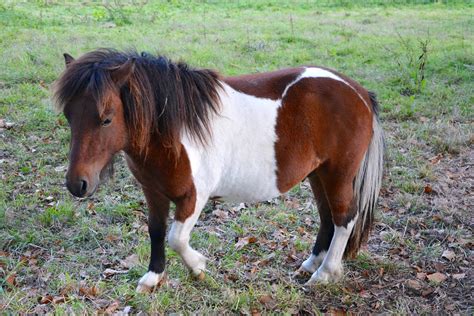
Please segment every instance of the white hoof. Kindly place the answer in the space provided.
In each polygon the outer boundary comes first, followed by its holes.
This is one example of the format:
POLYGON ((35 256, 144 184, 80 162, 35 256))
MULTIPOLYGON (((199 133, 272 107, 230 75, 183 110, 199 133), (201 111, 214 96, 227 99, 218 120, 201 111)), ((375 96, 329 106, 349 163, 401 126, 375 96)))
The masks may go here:
POLYGON ((342 266, 338 266, 333 269, 329 270, 327 269, 323 266, 322 266, 315 272, 314 272, 310 279, 305 285, 307 286, 312 285, 318 283, 325 284, 329 283, 336 282, 341 279, 341 278, 343 274, 343 270, 342 266))
POLYGON ((188 267, 192 273, 195 277, 198 277, 198 279, 202 279, 202 275, 203 277, 205 270, 206 272, 206 264, 207 258, 203 255, 196 251, 195 250, 191 260, 192 264, 193 265, 188 267))
POLYGON ((154 287, 158 285, 165 277, 165 272, 158 274, 152 271, 148 271, 139 281, 136 290, 136 292, 141 293, 149 293, 153 291, 154 287))
POLYGON ((303 262, 300 268, 300 270, 301 270, 308 273, 313 273, 316 271, 323 261, 325 257, 327 252, 326 251, 322 251, 316 256, 312 254, 311 255, 308 259, 303 262))

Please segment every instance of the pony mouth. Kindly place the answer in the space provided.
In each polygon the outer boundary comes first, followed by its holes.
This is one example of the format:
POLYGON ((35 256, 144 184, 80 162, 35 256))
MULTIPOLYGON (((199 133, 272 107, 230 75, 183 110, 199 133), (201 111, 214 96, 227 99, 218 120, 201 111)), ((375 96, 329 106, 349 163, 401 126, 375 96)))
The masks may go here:
POLYGON ((98 189, 99 185, 97 184, 96 184, 93 189, 89 192, 88 191, 84 197, 85 198, 89 198, 93 196, 96 192, 98 189))
MULTIPOLYGON (((114 172, 115 155, 110 158, 110 159, 106 164, 101 170, 99 174, 99 183, 101 184, 107 182, 109 179, 113 178, 114 172)), ((95 189, 96 190, 98 185, 97 185, 95 189)))
POLYGON ((79 199, 85 199, 89 198, 95 194, 101 184, 105 182, 109 179, 113 177, 114 168, 113 167, 114 161, 113 156, 105 165, 100 171, 96 171, 92 177, 79 177, 79 180, 72 180, 70 183, 68 179, 66 184, 70 193, 74 196, 79 199), (80 188, 81 184, 86 186, 82 189, 80 188))
POLYGON ((105 166, 104 166, 96 177, 96 180, 93 189, 92 189, 85 194, 82 198, 83 199, 89 198, 93 196, 97 191, 100 185, 106 182, 110 179, 113 178, 114 170, 114 158, 113 156, 105 166))

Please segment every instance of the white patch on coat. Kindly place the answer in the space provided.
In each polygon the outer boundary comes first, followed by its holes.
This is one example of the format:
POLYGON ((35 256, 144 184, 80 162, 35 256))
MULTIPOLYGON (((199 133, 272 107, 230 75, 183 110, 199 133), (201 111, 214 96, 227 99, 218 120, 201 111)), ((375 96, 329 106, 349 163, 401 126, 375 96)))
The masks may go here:
POLYGON ((341 226, 335 226, 334 236, 333 237, 328 251, 321 265, 316 272, 314 272, 311 278, 307 283, 309 285, 318 282, 324 283, 337 281, 341 277, 343 272, 342 259, 345 249, 353 228, 358 216, 356 215, 347 225, 347 227, 341 226))
POLYGON ((135 292, 144 293, 148 292, 160 282, 164 276, 164 273, 156 273, 152 271, 148 271, 145 275, 144 274, 140 280, 139 279, 138 285, 135 292))
POLYGON ((224 83, 224 90, 220 94, 222 105, 220 115, 212 117, 211 128, 212 133, 209 145, 204 147, 195 143, 187 135, 182 135, 182 141, 190 161, 195 186, 197 191, 210 196, 219 196, 224 200, 238 202, 253 202, 267 200, 280 195, 277 185, 277 165, 275 151, 275 144, 277 137, 275 130, 278 110, 282 101, 255 97, 239 92, 224 83))
POLYGON ((190 247, 189 243, 191 231, 195 225, 204 206, 207 201, 208 196, 203 196, 198 194, 195 207, 193 214, 182 223, 178 221, 174 221, 170 230, 168 237, 168 241, 171 248, 179 254, 187 267, 191 270, 194 275, 199 275, 200 273, 205 271, 206 257, 201 254, 197 251, 190 247))
POLYGON ((354 87, 345 80, 330 71, 321 68, 313 67, 308 67, 291 83, 285 88, 282 98, 283 99, 286 95, 289 89, 298 82, 302 79, 307 78, 327 78, 342 82, 351 88, 359 97, 370 110, 370 108, 366 101, 354 87))

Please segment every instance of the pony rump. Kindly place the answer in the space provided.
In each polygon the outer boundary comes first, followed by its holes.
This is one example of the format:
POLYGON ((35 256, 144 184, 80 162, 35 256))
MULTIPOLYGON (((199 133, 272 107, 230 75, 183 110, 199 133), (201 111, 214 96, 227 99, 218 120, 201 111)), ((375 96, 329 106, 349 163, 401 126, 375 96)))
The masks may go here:
POLYGON ((145 152, 148 144, 153 135, 159 136, 165 145, 179 154, 181 132, 187 133, 194 141, 206 146, 211 135, 210 124, 211 115, 218 113, 220 106, 219 90, 222 86, 217 73, 207 69, 193 69, 183 62, 175 63, 163 56, 156 57, 146 53, 139 54, 135 52, 121 52, 110 49, 101 49, 86 54, 69 64, 54 86, 54 98, 57 110, 63 111, 65 106, 75 98, 85 94, 90 94, 96 102, 100 114, 105 108, 109 91, 118 91, 124 107, 125 119, 128 127, 133 136, 134 144, 141 152, 145 152), (134 59, 134 68, 127 81, 120 87, 114 82, 112 72, 130 59, 134 59))

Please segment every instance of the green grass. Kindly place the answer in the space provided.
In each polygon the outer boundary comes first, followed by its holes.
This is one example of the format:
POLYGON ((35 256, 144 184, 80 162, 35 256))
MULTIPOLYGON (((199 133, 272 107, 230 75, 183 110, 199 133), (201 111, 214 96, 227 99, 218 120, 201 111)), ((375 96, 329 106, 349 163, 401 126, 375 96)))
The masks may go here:
MULTIPOLYGON (((466 197, 470 189, 461 171, 472 162, 474 83, 473 26, 473 7, 470 1, 320 1, 181 1, 138 1, 105 7, 100 2, 8 1, 0 5, 0 118, 15 125, 0 132, 0 309, 10 313, 53 313, 64 314, 104 311, 117 301, 117 312, 130 306, 132 312, 221 314, 250 313, 257 310, 267 314, 342 311, 386 313, 443 313, 450 304, 459 312, 470 310, 463 289, 473 282, 471 275, 459 286, 451 280, 437 286, 436 305, 431 304, 433 296, 423 297, 404 290, 404 280, 416 276, 409 267, 420 266, 428 272, 434 272, 443 250, 450 247, 460 254, 466 253, 464 241, 472 236, 466 224, 470 220, 466 197), (134 293, 138 278, 146 271, 149 258, 145 199, 120 158, 114 180, 104 185, 91 200, 74 200, 63 185, 67 160, 69 133, 64 117, 52 110, 50 86, 64 68, 62 53, 67 52, 76 57, 99 46, 164 54, 176 60, 182 59, 194 66, 218 69, 223 75, 235 75, 301 65, 322 65, 334 68, 354 78, 379 96, 388 145, 388 168, 378 221, 368 249, 347 264, 347 276, 341 283, 307 290, 289 276, 311 251, 318 225, 317 213, 307 184, 296 187, 286 197, 233 212, 233 204, 210 205, 204 212, 190 243, 211 259, 206 280, 200 283, 192 279, 174 252, 167 250, 167 268, 170 282, 149 296, 134 293), (138 254, 139 264, 123 274, 106 277, 102 274, 106 268, 123 269, 120 262, 132 254, 138 254), (235 251, 235 241, 244 236, 256 236, 257 242, 235 251), (96 285, 99 290, 94 297, 85 297, 79 289, 96 285), (229 219, 220 220, 212 214, 215 206, 229 212, 229 219), (47 295, 65 298, 65 302, 38 304, 47 295), (436 196, 423 193, 427 184, 435 188, 436 196), (398 248, 407 249, 411 257, 391 251, 398 248), (421 67, 422 43, 426 43, 425 62, 421 67), (262 304, 261 296, 272 296, 272 303, 262 304), (438 154, 440 163, 431 163, 438 154), (15 275, 13 285, 7 280, 15 275)), ((454 262, 446 265, 444 273, 460 273, 473 258, 461 256, 454 262)))

